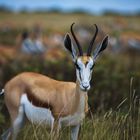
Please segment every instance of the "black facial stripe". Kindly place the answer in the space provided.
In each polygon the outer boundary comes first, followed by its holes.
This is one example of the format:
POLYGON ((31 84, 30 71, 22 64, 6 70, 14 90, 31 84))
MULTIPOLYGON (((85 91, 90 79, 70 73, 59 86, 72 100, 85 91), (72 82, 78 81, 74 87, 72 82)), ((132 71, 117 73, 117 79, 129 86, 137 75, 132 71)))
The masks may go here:
POLYGON ((92 70, 95 64, 94 63, 90 69, 91 70, 92 70))
POLYGON ((77 65, 77 61, 76 59, 75 65, 78 70, 80 70, 80 68, 78 64, 77 65))
POLYGON ((80 68, 78 64, 76 62, 75 65, 78 70, 80 70, 80 68))
POLYGON ((80 81, 82 79, 81 75, 80 70, 81 69, 77 63, 77 60, 75 63, 76 68, 78 69, 80 81))
POLYGON ((81 74, 79 69, 79 77, 81 81, 82 79, 81 74))

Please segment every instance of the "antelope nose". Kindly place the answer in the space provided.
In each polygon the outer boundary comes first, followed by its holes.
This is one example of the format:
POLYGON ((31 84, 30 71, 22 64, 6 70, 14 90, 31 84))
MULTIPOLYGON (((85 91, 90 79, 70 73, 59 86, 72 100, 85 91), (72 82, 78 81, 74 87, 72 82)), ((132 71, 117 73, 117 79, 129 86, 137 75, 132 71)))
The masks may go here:
POLYGON ((90 89, 90 86, 88 84, 87 86, 83 86, 84 90, 86 91, 90 89))
POLYGON ((89 86, 89 84, 90 83, 87 82, 83 83, 83 87, 86 88, 90 87, 89 86))
POLYGON ((84 89, 86 89, 90 86, 83 86, 84 89))

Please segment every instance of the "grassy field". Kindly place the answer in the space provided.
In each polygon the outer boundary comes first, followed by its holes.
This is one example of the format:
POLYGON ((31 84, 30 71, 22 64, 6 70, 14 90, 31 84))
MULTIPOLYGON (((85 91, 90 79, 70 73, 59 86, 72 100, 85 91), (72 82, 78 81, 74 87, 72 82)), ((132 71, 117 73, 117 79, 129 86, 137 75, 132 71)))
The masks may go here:
MULTIPOLYGON (((125 99, 117 106, 115 110, 110 109, 110 110, 104 113, 99 114, 97 113, 93 114, 90 109, 89 111, 89 117, 87 117, 84 121, 81 126, 79 138, 79 140, 139 140, 140 138, 140 102, 135 95, 135 91, 133 88, 133 77, 130 82, 130 90, 129 97, 130 95, 130 100, 125 99), (123 105, 124 107, 127 103, 129 107, 128 110, 124 112, 123 105)), ((32 125, 27 124, 24 129, 23 128, 18 138, 24 140, 42 140, 46 139, 51 140, 49 130, 45 127, 37 125, 32 124, 32 125)), ((70 140, 70 127, 65 128, 65 127, 61 129, 59 136, 59 140, 70 140)))
MULTIPOLYGON (((140 23, 140 19, 137 17, 132 16, 128 17, 118 16, 96 16, 84 14, 68 14, 50 13, 46 13, 42 14, 36 13, 0 13, 0 27, 8 25, 8 24, 12 27, 16 29, 27 28, 33 28, 31 27, 35 24, 39 24, 43 26, 42 27, 48 31, 58 31, 62 32, 68 30, 69 30, 70 25, 74 22, 78 24, 82 24, 91 25, 95 24, 95 23, 101 27, 110 26, 112 25, 110 24, 116 24, 120 25, 125 26, 125 30, 127 27, 127 29, 139 32, 140 31, 140 27, 138 26, 140 23)), ((108 28, 105 28, 105 32, 107 29, 108 28)), ((112 30, 114 29, 110 29, 108 30, 112 30)))
MULTIPOLYGON (((103 75, 101 76, 102 70, 100 63, 102 63, 102 67, 107 67, 103 60, 97 65, 94 76, 96 83, 95 88, 91 89, 89 93, 89 102, 91 109, 88 114, 81 127, 80 140, 140 140, 140 108, 139 89, 137 88, 136 79, 140 77, 136 76, 134 80, 132 77, 128 87, 126 85, 124 88, 124 83, 128 81, 123 79, 118 80, 115 77, 112 81, 111 89, 106 87, 110 87, 110 83, 109 79, 105 78, 101 78, 102 79, 102 83, 97 80, 100 76, 104 77, 103 75), (100 90, 101 87, 105 94, 100 90), (119 84, 121 82, 122 86, 121 88, 119 84), (115 94, 116 87, 118 90, 115 94)), ((48 63, 43 63, 48 67, 54 67, 58 69, 57 74, 55 69, 51 69, 50 72, 46 71, 40 62, 33 60, 32 62, 26 61, 29 63, 28 66, 25 60, 22 62, 14 61, 4 67, 5 79, 7 75, 10 77, 21 71, 27 70, 46 73, 53 77, 58 79, 65 78, 61 75, 63 67, 67 64, 67 69, 71 69, 67 62, 61 60, 60 62, 56 63, 56 61, 53 65, 48 63), (33 63, 34 61, 39 63, 33 63), (53 74, 56 73, 56 75, 53 74), (10 74, 9 72, 10 69, 10 74)), ((38 125, 29 124, 27 123, 18 136, 18 140, 39 140, 50 139, 50 130, 45 127, 38 125)), ((9 127, 9 117, 4 108, 2 112, 5 112, 4 115, 0 113, 0 135, 4 131, 9 127)), ((60 140, 70 140, 70 128, 62 128, 62 130, 60 133, 60 140)), ((63 72, 67 75, 71 75, 67 70, 63 72)), ((3 105, 3 101, 1 100, 0 107, 4 106, 3 105)), ((71 77, 66 76, 67 80, 71 79, 71 77)), ((118 73, 118 78, 120 75, 119 71, 113 73, 118 73)), ((125 73, 128 75, 127 73, 122 71, 121 75, 125 73)), ((110 73, 109 69, 105 70, 110 73)), ((107 62, 108 64, 108 59, 107 62)), ((115 62, 110 62, 113 63, 115 62)), ((117 67, 119 66, 114 66, 117 67)), ((112 72, 112 67, 111 70, 112 72)), ((111 68, 111 64, 110 65, 111 68)))
MULTIPOLYGON (((121 108, 120 106, 126 101, 123 101, 118 108, 119 111, 115 111, 111 110, 101 115, 102 114, 91 114, 90 118, 85 119, 81 126, 80 134, 79 136, 79 140, 139 140, 140 138, 140 103, 139 101, 138 108, 138 112, 134 112, 135 104, 134 106, 135 103, 131 103, 130 107, 127 113, 123 113, 121 110, 121 108), (133 117, 134 113, 137 114, 137 118, 135 115, 136 118, 133 117)), ((33 124, 31 125, 27 124, 24 129, 22 129, 18 138, 20 140, 42 140, 46 139, 51 140, 49 131, 46 127, 34 125, 33 124)), ((60 130, 59 140, 70 140, 70 128, 62 128, 61 132, 60 130)), ((135 98, 134 101, 135 102, 135 98)))
POLYGON ((139 36, 140 28, 140 18, 137 16, 131 16, 127 17, 121 16, 98 16, 83 14, 72 14, 52 13, 6 13, 0 12, 0 44, 6 44, 14 46, 17 45, 17 39, 22 32, 23 30, 27 29, 31 31, 35 25, 40 25, 42 28, 44 35, 46 39, 50 34, 55 35, 53 34, 59 33, 63 35, 70 30, 70 25, 74 22, 78 25, 87 26, 91 28, 94 24, 97 24, 100 29, 100 33, 102 34, 102 32, 106 33, 113 37, 126 36, 139 36))

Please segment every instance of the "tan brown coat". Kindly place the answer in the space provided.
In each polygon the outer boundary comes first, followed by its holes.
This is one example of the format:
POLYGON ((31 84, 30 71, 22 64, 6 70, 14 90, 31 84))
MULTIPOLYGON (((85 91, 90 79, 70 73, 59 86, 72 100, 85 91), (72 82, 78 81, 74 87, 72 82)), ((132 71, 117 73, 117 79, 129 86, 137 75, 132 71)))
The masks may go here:
MULTIPOLYGON (((62 117, 70 115, 75 113, 77 110, 79 104, 80 96, 79 90, 78 83, 76 84, 72 82, 63 82, 55 80, 43 75, 37 73, 29 72, 25 72, 23 73, 18 75, 8 82, 5 86, 5 102, 10 113, 13 121, 17 117, 19 105, 20 105, 20 99, 22 94, 27 94, 28 99, 36 106, 48 108, 51 110, 54 117, 62 117)), ((85 106, 85 111, 87 111, 88 110, 87 95, 88 94, 82 93, 85 94, 86 99, 85 106)))

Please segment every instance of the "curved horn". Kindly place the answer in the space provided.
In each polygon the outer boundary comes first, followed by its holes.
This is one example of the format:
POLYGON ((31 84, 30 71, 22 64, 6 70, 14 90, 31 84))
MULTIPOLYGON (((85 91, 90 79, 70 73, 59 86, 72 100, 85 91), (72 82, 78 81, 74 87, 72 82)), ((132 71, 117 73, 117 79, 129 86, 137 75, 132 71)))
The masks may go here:
POLYGON ((98 32, 98 28, 96 24, 94 24, 95 26, 95 33, 89 45, 88 51, 87 52, 87 56, 90 56, 92 51, 93 45, 96 38, 98 32))
POLYGON ((82 56, 83 56, 83 52, 81 47, 73 31, 73 25, 76 23, 72 23, 71 28, 71 32, 73 37, 75 41, 79 51, 79 55, 82 56))

